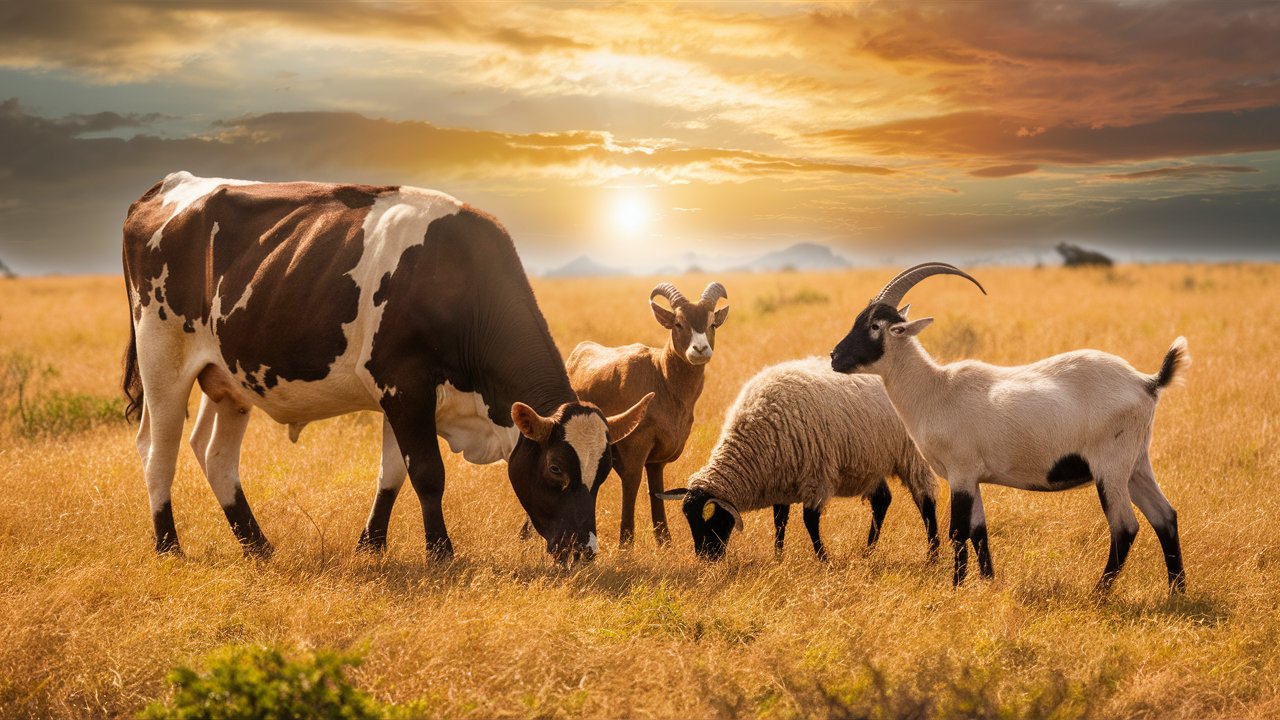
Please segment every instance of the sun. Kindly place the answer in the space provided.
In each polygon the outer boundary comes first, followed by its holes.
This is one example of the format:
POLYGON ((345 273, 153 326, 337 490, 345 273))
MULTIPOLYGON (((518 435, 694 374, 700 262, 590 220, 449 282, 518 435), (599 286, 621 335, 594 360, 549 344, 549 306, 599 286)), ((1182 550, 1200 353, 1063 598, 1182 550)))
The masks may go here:
POLYGON ((651 224, 653 215, 649 200, 640 190, 628 189, 619 192, 612 198, 608 211, 608 220, 612 229, 621 236, 634 237, 643 233, 651 224))

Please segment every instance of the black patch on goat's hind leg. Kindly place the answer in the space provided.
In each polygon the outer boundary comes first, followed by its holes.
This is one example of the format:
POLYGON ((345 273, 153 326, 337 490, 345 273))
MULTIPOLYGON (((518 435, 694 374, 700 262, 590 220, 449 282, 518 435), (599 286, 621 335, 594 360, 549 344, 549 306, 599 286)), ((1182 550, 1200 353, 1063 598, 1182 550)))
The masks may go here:
MULTIPOLYGON (((1111 540, 1107 563, 1096 587, 1097 591, 1104 594, 1108 592, 1124 565, 1137 533, 1137 529, 1129 529, 1111 526, 1111 540)), ((1098 482, 1097 487, 1100 500, 1104 513, 1108 513, 1108 524, 1112 524, 1109 514, 1109 501, 1102 482, 1098 482)))
POLYGON ((965 579, 967 574, 968 554, 968 545, 973 497, 965 493, 953 492, 951 496, 950 523, 949 536, 952 542, 954 554, 953 585, 958 587, 965 579))
POLYGON ((1160 542, 1166 565, 1170 590, 1175 592, 1186 593, 1186 579, 1181 550, 1176 512, 1173 512, 1169 521, 1161 526, 1153 526, 1160 542))
POLYGON ((892 495, 887 483, 882 480, 870 497, 870 502, 872 513, 871 523, 868 534, 867 546, 868 550, 876 545, 880 536, 884 518, 892 500, 892 495))
POLYGON ((232 504, 223 508, 224 513, 238 541, 241 545, 245 554, 264 558, 270 556, 273 552, 273 547, 263 534, 259 525, 248 504, 241 487, 237 486, 232 504))
POLYGON ((973 544, 981 577, 989 579, 994 578, 994 567, 990 552, 987 528, 985 523, 972 528, 970 535, 970 539, 973 544))
POLYGON ((1076 453, 1070 453, 1059 458, 1046 474, 1046 479, 1051 489, 1066 489, 1080 486, 1093 480, 1091 468, 1083 456, 1076 453))
POLYGON ((775 554, 780 559, 783 553, 786 529, 789 517, 790 507, 788 504, 774 504, 773 509, 775 536, 775 554))
POLYGON ((389 522, 394 504, 398 495, 399 488, 380 488, 376 494, 374 502, 366 527, 362 532, 357 544, 357 550, 378 553, 383 552, 387 544, 389 522))
POLYGON ((819 560, 825 562, 829 559, 820 535, 820 527, 821 509, 812 509, 805 507, 803 510, 803 519, 813 545, 815 554, 819 560))
POLYGON ((175 524, 171 503, 166 501, 153 515, 153 523, 155 535, 155 553, 162 554, 182 555, 175 524))

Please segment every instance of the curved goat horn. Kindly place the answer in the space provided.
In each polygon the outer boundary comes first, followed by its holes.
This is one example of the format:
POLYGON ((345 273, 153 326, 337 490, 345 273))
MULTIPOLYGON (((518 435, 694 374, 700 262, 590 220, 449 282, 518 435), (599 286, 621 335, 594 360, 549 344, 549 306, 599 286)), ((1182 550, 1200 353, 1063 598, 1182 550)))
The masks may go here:
POLYGON ((723 285, 718 282, 710 282, 702 293, 699 303, 706 306, 710 309, 714 309, 716 302, 720 299, 727 299, 727 292, 723 285))
POLYGON ((660 295, 666 298, 673 307, 678 303, 687 302, 684 296, 675 286, 668 282, 663 282, 655 286, 651 292, 650 300, 660 295))
POLYGON ((948 274, 961 276, 973 282, 985 295, 986 291, 978 281, 966 273, 949 264, 940 262, 930 262, 920 264, 903 271, 893 278, 869 304, 883 303, 897 307, 907 292, 915 285, 929 276, 940 274, 948 274))

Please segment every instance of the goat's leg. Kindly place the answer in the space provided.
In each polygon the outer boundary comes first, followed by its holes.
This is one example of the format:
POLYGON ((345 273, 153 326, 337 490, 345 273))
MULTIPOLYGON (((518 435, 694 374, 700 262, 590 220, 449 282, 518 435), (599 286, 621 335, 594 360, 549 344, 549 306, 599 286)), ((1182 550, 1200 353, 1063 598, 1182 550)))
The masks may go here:
POLYGON ((951 493, 949 538, 952 544, 954 557, 953 586, 959 586, 967 577, 968 558, 968 542, 970 538, 972 507, 976 483, 967 489, 957 483, 953 483, 951 493))
POLYGON ((1128 481, 1118 482, 1107 479, 1115 476, 1107 474, 1095 479, 1100 501, 1109 525, 1111 539, 1108 560, 1103 573, 1095 589, 1102 594, 1109 592, 1116 578, 1123 567, 1137 533, 1138 528, 1128 489, 1128 481))
POLYGON ((645 466, 648 484, 652 523, 656 542, 658 546, 664 547, 670 545, 670 534, 665 509, 665 502, 656 496, 664 490, 663 472, 665 463, 650 463, 645 466))
POLYGON ((1143 450, 1128 483, 1133 502, 1151 524, 1160 541, 1167 569, 1168 583, 1171 591, 1186 592, 1186 580, 1179 538, 1177 513, 1162 493, 1156 482, 1147 451, 1143 450))
POLYGON ((381 459, 377 491, 364 529, 358 541, 357 550, 379 553, 386 549, 389 523, 393 507, 399 492, 407 476, 407 468, 390 423, 384 415, 381 459))
POLYGON ((970 539, 973 544, 981 577, 989 579, 994 577, 994 567, 990 552, 988 535, 983 504, 980 492, 980 486, 975 486, 974 490, 970 524, 970 539))
POLYGON ((629 452, 617 447, 618 452, 615 458, 615 468, 621 480, 622 507, 620 521, 619 546, 624 549, 634 546, 635 524, 635 508, 644 466, 643 460, 648 451, 639 452, 632 448, 626 448, 629 452))
POLYGON ((804 523, 810 537, 816 555, 819 560, 825 562, 828 560, 828 556, 820 536, 820 521, 822 508, 812 508, 804 507, 803 514, 804 523))
POLYGON ((783 554, 785 533, 789 517, 790 507, 788 504, 774 504, 773 511, 775 534, 775 555, 780 560, 783 554))
POLYGON ((867 549, 870 550, 875 547, 879 539, 884 519, 892 500, 891 492, 886 481, 882 480, 870 497, 870 502, 872 513, 871 522, 867 540, 867 549))

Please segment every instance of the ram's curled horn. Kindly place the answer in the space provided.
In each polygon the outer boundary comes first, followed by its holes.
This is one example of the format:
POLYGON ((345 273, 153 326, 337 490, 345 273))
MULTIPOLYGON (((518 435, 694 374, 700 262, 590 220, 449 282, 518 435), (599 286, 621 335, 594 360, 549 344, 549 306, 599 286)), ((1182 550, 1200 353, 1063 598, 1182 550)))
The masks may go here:
POLYGON ((673 307, 678 303, 687 302, 684 296, 675 286, 668 282, 663 282, 655 286, 651 292, 650 300, 660 295, 666 298, 673 307))
POLYGON ((705 306, 709 309, 714 309, 716 304, 719 299, 727 299, 727 291, 721 283, 717 282, 712 282, 703 290, 699 303, 705 306))
POLYGON ((949 264, 940 262, 931 262, 920 264, 903 271, 893 278, 869 304, 882 303, 896 307, 910 289, 924 279, 930 276, 940 274, 958 275, 971 281, 986 295, 985 290, 977 280, 963 271, 949 264))

